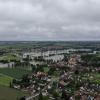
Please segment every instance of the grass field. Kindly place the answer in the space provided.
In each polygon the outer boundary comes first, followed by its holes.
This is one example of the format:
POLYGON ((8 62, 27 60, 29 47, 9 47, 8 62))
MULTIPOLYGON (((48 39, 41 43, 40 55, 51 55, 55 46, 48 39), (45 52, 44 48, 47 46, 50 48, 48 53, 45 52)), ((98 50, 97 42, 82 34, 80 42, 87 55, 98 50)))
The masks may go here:
POLYGON ((15 69, 5 68, 1 68, 0 71, 0 73, 8 76, 16 79, 20 79, 23 75, 28 74, 32 73, 30 72, 32 71, 29 71, 21 69, 13 68, 15 69))
POLYGON ((96 73, 91 75, 94 77, 93 80, 95 82, 99 84, 100 84, 100 73, 96 73))
POLYGON ((1 68, 0 71, 0 100, 17 100, 17 98, 19 98, 25 95, 25 96, 29 94, 27 94, 22 92, 11 88, 9 87, 10 83, 11 82, 13 78, 20 79, 24 74, 28 74, 32 72, 30 71, 29 71, 21 69, 13 69, 5 68, 1 68))
POLYGON ((0 74, 0 85, 5 86, 9 86, 11 81, 12 81, 13 78, 2 74, 0 74))
POLYGON ((48 72, 49 70, 49 68, 48 67, 44 67, 44 72, 48 72))
POLYGON ((11 88, 2 86, 0 84, 0 100, 17 100, 17 98, 19 98, 25 95, 26 97, 28 94, 22 92, 11 88))

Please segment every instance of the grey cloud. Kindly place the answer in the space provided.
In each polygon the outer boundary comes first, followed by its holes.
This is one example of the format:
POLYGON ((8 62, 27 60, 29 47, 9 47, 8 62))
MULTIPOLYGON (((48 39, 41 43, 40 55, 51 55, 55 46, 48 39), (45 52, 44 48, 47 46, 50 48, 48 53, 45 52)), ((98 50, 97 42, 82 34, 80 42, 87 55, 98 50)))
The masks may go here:
POLYGON ((100 0, 0 0, 0 40, 99 40, 100 38, 100 11, 99 13, 100 5, 100 0))

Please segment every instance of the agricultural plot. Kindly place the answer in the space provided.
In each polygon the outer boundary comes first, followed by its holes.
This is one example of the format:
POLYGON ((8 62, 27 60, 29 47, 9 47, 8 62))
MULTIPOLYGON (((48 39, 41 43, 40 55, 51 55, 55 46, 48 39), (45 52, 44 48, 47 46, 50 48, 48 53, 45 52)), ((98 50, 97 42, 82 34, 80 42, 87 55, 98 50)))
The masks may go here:
POLYGON ((13 68, 15 69, 5 68, 1 68, 0 71, 0 73, 11 77, 16 79, 20 79, 23 75, 28 74, 32 73, 30 72, 32 71, 29 71, 21 69, 13 68))
POLYGON ((32 73, 30 71, 19 69, 13 69, 5 68, 1 68, 0 71, 0 100, 16 100, 21 97, 23 96, 27 96, 29 94, 25 93, 24 93, 20 91, 13 89, 8 86, 10 86, 10 82, 14 79, 12 78, 19 79, 25 74, 27 74, 32 73))
POLYGON ((19 98, 23 96, 27 96, 28 94, 22 92, 11 88, 2 86, 0 84, 0 100, 17 100, 19 98))

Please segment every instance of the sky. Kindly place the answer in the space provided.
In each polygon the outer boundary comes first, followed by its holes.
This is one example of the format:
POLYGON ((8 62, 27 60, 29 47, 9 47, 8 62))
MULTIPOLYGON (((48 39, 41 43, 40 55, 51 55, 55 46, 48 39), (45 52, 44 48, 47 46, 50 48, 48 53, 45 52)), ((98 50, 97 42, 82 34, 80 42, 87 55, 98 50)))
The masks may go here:
POLYGON ((0 41, 60 41, 58 40, 65 41, 71 41, 69 40, 76 41, 86 41, 84 40, 92 41, 96 40, 96 41, 100 40, 100 0, 0 0, 0 41))

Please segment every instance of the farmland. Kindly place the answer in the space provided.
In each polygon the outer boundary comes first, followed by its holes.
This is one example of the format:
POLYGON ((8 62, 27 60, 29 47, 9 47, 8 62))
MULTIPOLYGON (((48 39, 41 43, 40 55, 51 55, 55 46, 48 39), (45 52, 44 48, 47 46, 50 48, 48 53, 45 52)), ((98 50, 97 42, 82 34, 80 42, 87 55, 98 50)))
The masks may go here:
POLYGON ((23 70, 24 69, 12 68, 14 69, 6 68, 1 68, 0 71, 0 73, 14 78, 16 79, 20 79, 24 74, 28 74, 32 72, 31 71, 23 70))
POLYGON ((11 88, 2 86, 0 84, 0 100, 16 100, 16 99, 21 97, 25 95, 29 95, 27 94, 22 92, 11 88))
POLYGON ((10 86, 10 82, 14 79, 12 78, 19 79, 25 74, 29 74, 31 72, 26 70, 20 69, 15 69, 17 68, 12 69, 6 68, 1 68, 0 71, 0 100, 15 100, 25 95, 25 96, 29 95, 25 93, 24 92, 13 89, 8 86, 10 86))

